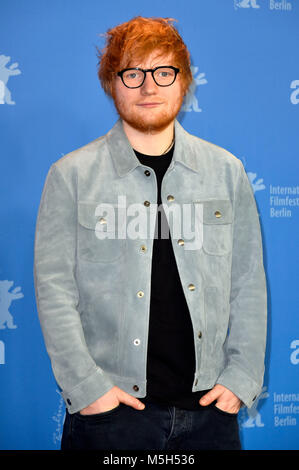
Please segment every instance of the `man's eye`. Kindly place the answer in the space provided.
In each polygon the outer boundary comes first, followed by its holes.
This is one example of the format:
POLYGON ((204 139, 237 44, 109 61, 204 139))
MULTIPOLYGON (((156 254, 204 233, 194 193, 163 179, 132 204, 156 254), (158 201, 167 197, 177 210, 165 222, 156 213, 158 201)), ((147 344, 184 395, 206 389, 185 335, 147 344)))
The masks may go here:
POLYGON ((141 75, 140 72, 136 71, 130 71, 132 72, 127 72, 125 75, 125 79, 132 80, 140 79, 141 75))
POLYGON ((157 71, 157 75, 158 77, 163 79, 164 78, 169 78, 174 76, 174 72, 172 70, 168 70, 162 69, 157 71))

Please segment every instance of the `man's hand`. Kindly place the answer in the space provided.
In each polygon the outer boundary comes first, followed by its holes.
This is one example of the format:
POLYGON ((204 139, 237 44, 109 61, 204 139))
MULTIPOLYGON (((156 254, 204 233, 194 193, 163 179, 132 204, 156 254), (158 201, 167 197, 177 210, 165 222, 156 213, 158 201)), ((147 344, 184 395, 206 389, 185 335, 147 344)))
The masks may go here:
POLYGON ((108 411, 118 406, 120 402, 132 407, 138 410, 144 409, 145 405, 140 401, 136 398, 127 393, 115 385, 113 388, 94 402, 85 408, 80 411, 80 414, 85 415, 95 414, 108 411))
POLYGON ((231 413, 238 413, 242 403, 240 399, 232 392, 228 389, 222 385, 216 384, 210 391, 201 398, 199 402, 201 406, 206 406, 210 404, 217 399, 216 407, 226 412, 231 413))

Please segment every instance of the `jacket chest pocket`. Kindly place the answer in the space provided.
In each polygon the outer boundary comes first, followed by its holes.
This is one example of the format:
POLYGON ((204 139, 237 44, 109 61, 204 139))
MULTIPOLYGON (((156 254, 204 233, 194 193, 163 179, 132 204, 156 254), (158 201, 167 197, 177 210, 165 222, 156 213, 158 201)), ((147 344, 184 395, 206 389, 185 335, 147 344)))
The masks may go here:
POLYGON ((126 242, 124 230, 125 226, 125 220, 122 215, 120 220, 118 212, 118 206, 115 204, 88 202, 79 202, 78 207, 78 258, 90 262, 101 262, 106 263, 116 261, 124 255, 126 242))
POLYGON ((233 224, 232 225, 233 218, 231 200, 224 200, 212 199, 214 200, 201 201, 197 201, 194 203, 199 203, 203 205, 202 221, 203 223, 203 251, 210 255, 224 255, 229 254, 232 250, 232 230, 233 224))

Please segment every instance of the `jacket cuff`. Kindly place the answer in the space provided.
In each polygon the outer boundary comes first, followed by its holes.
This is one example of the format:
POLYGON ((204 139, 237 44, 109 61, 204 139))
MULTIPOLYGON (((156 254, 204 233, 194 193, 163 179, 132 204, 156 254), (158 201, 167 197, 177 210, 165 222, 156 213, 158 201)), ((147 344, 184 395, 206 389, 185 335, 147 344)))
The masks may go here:
POLYGON ((62 391, 62 396, 64 400, 68 410, 70 414, 76 413, 95 401, 110 390, 114 385, 110 379, 101 369, 97 368, 93 374, 88 377, 74 388, 70 391, 62 391))
POLYGON ((262 389, 262 385, 260 385, 247 375, 245 372, 234 366, 228 366, 221 374, 217 380, 216 383, 224 386, 236 395, 243 403, 247 408, 251 408, 259 395, 262 389))

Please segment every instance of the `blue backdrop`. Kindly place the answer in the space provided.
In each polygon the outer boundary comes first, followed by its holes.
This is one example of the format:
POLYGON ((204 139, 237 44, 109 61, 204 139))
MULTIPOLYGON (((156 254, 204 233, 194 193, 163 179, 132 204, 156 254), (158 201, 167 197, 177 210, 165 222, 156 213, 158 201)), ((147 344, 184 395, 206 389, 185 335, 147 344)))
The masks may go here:
POLYGON ((171 17, 178 19, 177 26, 191 53, 194 78, 193 88, 178 119, 188 131, 227 149, 242 160, 253 186, 261 221, 268 284, 269 320, 265 386, 256 409, 241 410, 239 415, 243 449, 299 449, 299 388, 298 249, 299 183, 298 179, 299 67, 298 57, 299 25, 299 1, 243 0, 185 0, 181 2, 154 0, 150 2, 114 0, 1 0, 0 65, 0 188, 1 195, 0 224, 0 449, 59 449, 65 409, 52 373, 38 320, 33 283, 33 248, 36 216, 46 175, 51 164, 65 154, 106 133, 114 124, 117 116, 112 103, 104 94, 97 78, 96 46, 103 47, 102 32, 137 15, 171 17))

